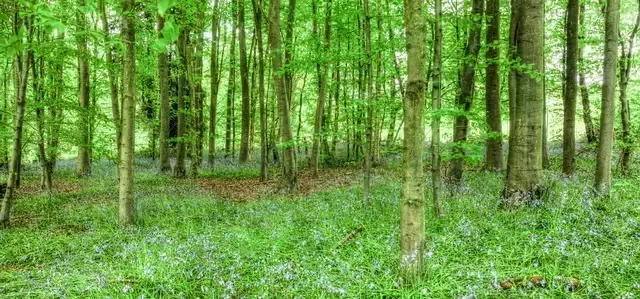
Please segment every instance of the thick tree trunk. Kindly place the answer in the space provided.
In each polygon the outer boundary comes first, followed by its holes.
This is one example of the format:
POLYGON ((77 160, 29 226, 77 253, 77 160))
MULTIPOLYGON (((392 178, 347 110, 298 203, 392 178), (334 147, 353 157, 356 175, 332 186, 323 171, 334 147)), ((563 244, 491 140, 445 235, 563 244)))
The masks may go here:
MULTIPOLYGON (((77 44, 78 56, 78 80, 79 88, 78 99, 79 105, 78 132, 79 139, 77 167, 76 174, 80 177, 85 177, 91 175, 90 152, 90 119, 89 102, 90 98, 89 67, 88 59, 89 53, 87 47, 87 39, 85 31, 87 28, 87 22, 84 13, 79 10, 76 14, 78 26, 77 44)), ((86 5, 86 0, 78 0, 78 6, 82 7, 86 5)))
MULTIPOLYGON (((161 102, 160 113, 160 171, 164 173, 171 173, 171 166, 169 156, 169 124, 170 120, 169 115, 170 106, 169 101, 169 70, 166 52, 158 53, 158 66, 159 88, 160 104, 161 102)), ((161 31, 164 27, 165 20, 162 16, 158 15, 157 19, 158 25, 159 38, 161 39, 164 37, 161 31)))
POLYGON ((569 0, 567 6, 567 20, 566 27, 567 39, 566 43, 567 47, 565 87, 566 86, 563 102, 564 110, 563 137, 563 174, 567 176, 573 176, 575 169, 575 123, 576 105, 578 86, 577 77, 578 79, 579 29, 580 0, 569 0))
POLYGON ((620 16, 620 4, 619 0, 607 0, 605 19, 605 37, 602 94, 602 101, 601 108, 599 145, 596 160, 595 188, 597 193, 601 195, 608 195, 611 184, 611 161, 613 142, 614 129, 613 127, 615 108, 616 69, 618 61, 618 28, 620 16))
MULTIPOLYGON (((442 0, 435 0, 434 46, 433 55, 432 90, 432 111, 434 112, 431 123, 431 154, 432 190, 432 194, 434 206, 434 214, 441 217, 444 213, 440 196, 442 183, 441 172, 440 139, 440 116, 439 111, 441 108, 441 82, 442 74, 441 75, 442 64, 442 0)), ((487 93, 490 91, 487 88, 487 93)))
POLYGON ((452 159, 450 171, 448 175, 448 180, 455 184, 459 183, 462 179, 465 155, 463 145, 467 139, 469 122, 467 116, 470 111, 473 101, 475 82, 475 70, 480 46, 480 42, 482 27, 482 16, 484 9, 484 0, 473 0, 471 15, 473 20, 473 24, 469 34, 464 56, 464 63, 463 68, 460 74, 460 92, 456 100, 456 104, 461 114, 456 116, 454 125, 453 136, 453 152, 454 158, 452 159))
POLYGON ((510 37, 510 45, 513 52, 511 60, 519 59, 521 65, 527 65, 532 68, 528 70, 515 68, 511 70, 511 79, 510 86, 512 94, 511 101, 512 128, 510 132, 508 162, 503 205, 508 206, 517 206, 538 197, 542 189, 542 134, 544 102, 543 97, 543 83, 533 74, 542 74, 543 69, 544 11, 544 0, 528 0, 520 1, 512 0, 512 5, 510 37))
POLYGON ((404 101, 404 111, 405 125, 404 129, 403 172, 403 178, 401 212, 401 249, 400 268, 401 274, 409 283, 417 281, 420 277, 424 269, 425 229, 425 214, 424 191, 423 164, 422 158, 424 143, 424 117, 423 113, 426 84, 425 79, 426 49, 426 25, 424 15, 425 6, 423 0, 406 0, 404 17, 406 29, 407 70, 408 74, 406 91, 404 101))
POLYGON ((187 80, 186 75, 188 62, 186 56, 187 39, 188 33, 183 29, 181 29, 179 34, 177 50, 179 54, 178 81, 178 109, 177 113, 178 117, 177 140, 176 162, 174 168, 174 176, 177 178, 184 178, 186 175, 186 161, 185 163, 186 155, 186 116, 185 91, 187 88, 187 80))
POLYGON ((280 30, 280 0, 270 0, 269 25, 269 41, 272 60, 273 77, 276 89, 276 95, 278 102, 278 107, 280 118, 281 144, 283 147, 283 187, 290 192, 297 190, 297 169, 295 155, 295 145, 293 141, 293 137, 290 120, 289 104, 287 98, 285 84, 282 72, 283 63, 282 62, 280 30))
POLYGON ((122 37, 126 49, 123 66, 123 81, 124 91, 123 95, 122 132, 122 141, 119 167, 120 171, 119 194, 119 225, 126 226, 133 224, 135 213, 133 194, 134 180, 134 171, 133 166, 135 142, 135 117, 136 79, 135 32, 133 15, 135 0, 123 0, 122 37))
POLYGON ((500 31, 500 0, 487 0, 486 14, 487 16, 487 28, 486 43, 488 47, 486 54, 487 65, 486 70, 486 91, 485 95, 486 105, 486 118, 490 130, 487 142, 485 165, 485 169, 501 171, 503 168, 502 130, 501 107, 500 84, 500 67, 499 63, 500 55, 499 49, 500 31))
POLYGON ((238 5, 238 14, 239 46, 241 82, 242 101, 241 122, 241 141, 240 146, 239 161, 243 163, 248 161, 249 153, 250 116, 250 105, 249 74, 247 59, 245 28, 245 15, 244 0, 236 0, 238 5))

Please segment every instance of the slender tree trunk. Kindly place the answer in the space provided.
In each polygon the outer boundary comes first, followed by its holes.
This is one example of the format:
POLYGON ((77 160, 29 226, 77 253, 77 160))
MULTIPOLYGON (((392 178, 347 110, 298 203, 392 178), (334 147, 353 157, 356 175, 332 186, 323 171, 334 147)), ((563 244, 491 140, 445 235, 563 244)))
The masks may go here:
POLYGON ((586 136, 588 144, 593 144, 597 142, 596 134, 591 114, 591 110, 589 96, 589 91, 586 83, 584 55, 585 39, 586 32, 584 22, 584 17, 586 13, 585 5, 584 1, 581 1, 580 6, 580 22, 579 20, 581 31, 580 35, 579 50, 579 82, 582 106, 583 108, 583 121, 585 125, 586 136))
POLYGON ((424 15, 425 6, 423 0, 406 0, 404 17, 406 29, 407 70, 407 87, 404 100, 404 115, 405 119, 403 161, 404 166, 403 175, 401 213, 401 237, 400 244, 401 248, 400 269, 402 275, 408 283, 416 282, 420 277, 424 269, 425 229, 425 212, 423 166, 422 158, 424 143, 424 117, 423 112, 426 84, 425 80, 426 48, 426 25, 424 15))
POLYGON ((187 37, 189 33, 184 30, 186 29, 181 29, 179 35, 177 49, 179 54, 178 79, 178 109, 177 113, 178 117, 177 139, 177 145, 176 162, 174 168, 174 176, 177 178, 184 178, 186 175, 186 164, 185 160, 186 156, 186 123, 187 121, 186 116, 185 91, 187 88, 187 80, 186 75, 188 62, 186 57, 187 37))
MULTIPOLYGON (((169 115, 170 106, 169 101, 169 70, 166 52, 158 53, 158 66, 159 88, 159 93, 161 105, 160 110, 160 168, 161 172, 167 173, 171 172, 171 166, 169 156, 169 124, 170 120, 169 115)), ((165 20, 162 16, 158 15, 157 19, 158 25, 159 38, 161 39, 164 37, 161 31, 164 27, 165 20)))
MULTIPOLYGON (((52 171, 49 169, 50 165, 48 158, 45 138, 45 105, 43 102, 45 98, 45 90, 44 86, 45 76, 44 59, 40 54, 39 57, 31 57, 31 66, 33 78, 33 87, 34 101, 36 105, 36 110, 38 141, 38 154, 42 170, 41 177, 41 189, 49 194, 52 194, 52 171)), ((40 27, 37 34, 38 43, 42 43, 41 37, 44 33, 40 27)))
POLYGON ((297 169, 295 155, 295 146, 293 139, 290 121, 289 103, 287 99, 284 79, 282 74, 282 62, 280 28, 280 0, 270 0, 269 25, 269 41, 272 60, 273 76, 275 83, 279 114, 280 114, 280 130, 282 134, 281 144, 283 147, 283 187, 290 192, 297 190, 297 169))
POLYGON ((229 65, 229 75, 227 87, 226 112, 226 121, 225 144, 225 151, 228 156, 232 153, 233 134, 233 130, 235 126, 233 122, 233 109, 235 93, 235 89, 236 55, 235 50, 237 26, 237 20, 235 12, 235 1, 232 5, 232 34, 229 65))
POLYGON ((268 180, 267 161, 267 125, 266 120, 267 118, 265 106, 265 93, 264 70, 263 39, 262 32, 262 24, 263 20, 262 11, 262 0, 252 0, 254 12, 254 20, 255 32, 257 40, 257 56, 258 70, 258 86, 260 129, 260 176, 262 181, 268 180))
POLYGON ((215 157, 215 145, 216 131, 217 109, 217 103, 220 79, 220 65, 218 61, 218 56, 220 47, 219 43, 220 15, 219 17, 220 12, 219 8, 221 0, 215 0, 213 11, 212 26, 212 33, 211 56, 210 60, 211 82, 211 91, 209 117, 208 154, 208 163, 210 167, 214 167, 215 157))
POLYGON ((364 32, 365 36, 364 40, 365 46, 365 51, 367 59, 367 80, 366 84, 367 94, 367 104, 366 108, 367 114, 365 135, 366 135, 365 165, 364 176, 364 199, 368 201, 371 196, 371 173, 373 154, 373 96, 374 98, 373 89, 373 58, 371 46, 371 18, 368 0, 364 0, 363 2, 365 18, 364 23, 364 32))
POLYGON ((566 87, 563 101, 564 111, 563 136, 563 174, 567 176, 573 176, 575 169, 575 123, 576 105, 578 86, 577 77, 578 79, 579 28, 580 0, 569 0, 567 6, 567 20, 566 27, 567 39, 566 43, 567 47, 566 71, 565 84, 566 87))
POLYGON ((242 110, 241 139, 239 161, 243 163, 248 161, 249 155, 249 146, 250 112, 250 105, 249 74, 247 59, 245 28, 244 22, 245 18, 244 0, 235 0, 237 1, 239 40, 241 84, 242 98, 242 110))
POLYGON ((293 51, 295 43, 294 40, 295 18, 296 4, 296 0, 289 0, 288 4, 287 25, 285 32, 285 38, 286 38, 284 50, 284 66, 285 64, 284 76, 287 99, 291 109, 291 102, 293 98, 293 79, 294 69, 292 64, 293 60, 293 51))
MULTIPOLYGON (((441 217, 444 213, 440 196, 442 183, 441 174, 440 139, 440 116, 439 111, 441 108, 441 89, 442 49, 442 0, 435 0, 434 47, 433 55, 432 90, 432 112, 433 112, 431 124, 431 157, 432 163, 431 167, 432 177, 432 194, 434 206, 434 214, 441 217)), ((490 91, 487 87, 487 93, 490 91)))
POLYGON ((501 107, 500 84, 500 68, 499 64, 500 54, 499 50, 500 30, 500 0, 487 0, 486 14, 487 16, 487 28, 486 43, 488 47, 486 54, 487 65, 486 70, 486 91, 485 95, 486 105, 486 118, 490 131, 490 135, 487 139, 487 143, 485 169, 501 171, 503 167, 502 130, 501 107))
POLYGON ((190 176, 193 178, 197 178, 198 174, 199 161, 198 144, 198 106, 197 102, 198 100, 194 65, 194 53, 196 46, 191 40, 186 49, 186 58, 187 78, 189 86, 189 99, 191 127, 189 137, 191 145, 190 147, 191 151, 190 176))
MULTIPOLYGON (((320 152, 320 144, 324 138, 323 137, 322 125, 324 117, 327 84, 328 66, 326 55, 329 55, 331 34, 331 15, 332 11, 331 0, 327 0, 325 3, 325 16, 324 41, 322 53, 319 57, 321 63, 318 63, 319 73, 318 71, 319 87, 318 98, 315 117, 313 142, 311 156, 311 168, 313 177, 317 177, 320 152)), ((313 4, 315 13, 314 16, 314 27, 318 42, 320 45, 320 37, 317 28, 318 16, 316 3, 315 0, 313 4)))
POLYGON ((624 176, 628 176, 629 174, 630 158, 633 147, 631 133, 630 105, 627 93, 627 89, 630 77, 630 73, 633 59, 635 38, 639 29, 640 21, 640 1, 638 1, 638 12, 635 24, 629 37, 627 43, 627 48, 625 51, 625 45, 621 42, 620 77, 620 93, 622 137, 622 149, 620 157, 620 163, 621 171, 624 176))
POLYGON ((453 140, 453 151, 454 158, 451 163, 451 168, 447 179, 456 184, 460 182, 462 178, 465 155, 463 145, 467 139, 469 122, 467 116, 470 111, 473 101, 475 82, 475 71, 480 45, 480 40, 482 28, 482 16, 484 9, 484 0, 473 0, 471 16, 473 20, 472 30, 470 30, 464 56, 464 65, 460 77, 460 85, 461 89, 456 101, 460 114, 455 117, 453 140))
POLYGON ((112 51, 108 19, 106 13, 106 8, 103 0, 99 0, 98 4, 104 33, 105 53, 105 59, 107 67, 107 72, 109 80, 109 86, 112 110, 113 123, 116 131, 116 138, 117 156, 119 157, 120 150, 121 136, 120 114, 118 92, 118 86, 117 77, 115 73, 115 64, 112 51))
POLYGON ((120 171, 119 194, 119 225, 126 226, 133 224, 135 213, 133 194, 134 180, 134 171, 133 166, 135 142, 135 113, 136 79, 135 32, 133 15, 135 0, 123 0, 122 37, 126 50, 123 66, 123 81, 124 91, 123 95, 122 132, 122 141, 119 167, 120 171))
MULTIPOLYGON (((10 214, 13 198, 17 183, 21 161, 23 128, 27 93, 27 87, 29 72, 29 60, 34 56, 32 51, 28 46, 26 49, 18 52, 13 59, 15 87, 15 114, 14 143, 12 153, 7 185, 0 211, 0 227, 5 228, 9 226, 10 214)), ((20 8, 19 4, 14 4, 15 10, 13 14, 13 25, 12 30, 14 35, 18 35, 23 29, 26 29, 27 43, 32 41, 34 31, 33 24, 33 17, 27 17, 23 20, 20 14, 20 8)), ((22 40, 17 40, 18 46, 22 45, 22 40)))
MULTIPOLYGON (((87 22, 84 13, 78 9, 76 14, 78 26, 77 44, 78 56, 78 81, 79 87, 78 100, 80 108, 80 114, 78 119, 79 145, 77 167, 76 174, 80 177, 85 177, 91 174, 90 153, 90 119, 89 102, 90 98, 89 71, 87 40, 85 30, 87 30, 87 22)), ((82 7, 86 5, 86 0, 78 0, 78 6, 82 7)))
POLYGON ((605 36, 602 96, 599 143, 596 162, 595 188, 597 193, 601 195, 608 195, 611 184, 611 161, 614 129, 613 126, 615 107, 616 68, 618 60, 618 28, 620 16, 620 4, 619 0, 607 0, 605 19, 605 36))
POLYGON ((518 58, 521 65, 530 65, 532 69, 528 70, 512 68, 510 87, 515 89, 511 91, 510 105, 514 110, 510 112, 513 116, 510 134, 507 173, 505 185, 503 206, 516 206, 539 197, 542 187, 542 134, 544 102, 543 97, 543 84, 534 74, 541 74, 543 70, 544 8, 544 0, 526 0, 520 1, 512 0, 512 6, 510 36, 510 45, 512 49, 511 62, 518 58))

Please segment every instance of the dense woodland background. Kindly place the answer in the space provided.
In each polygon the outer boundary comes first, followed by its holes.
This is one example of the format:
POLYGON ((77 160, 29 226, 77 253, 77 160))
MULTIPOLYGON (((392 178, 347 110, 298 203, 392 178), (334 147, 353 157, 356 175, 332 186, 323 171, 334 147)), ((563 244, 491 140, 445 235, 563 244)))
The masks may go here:
POLYGON ((0 0, 0 165, 4 177, 0 240, 0 293, 18 297, 162 297, 417 296, 474 298, 478 296, 594 296, 631 298, 640 292, 640 271, 638 190, 639 82, 637 59, 640 1, 624 0, 426 0, 287 0, 157 0, 0 0))

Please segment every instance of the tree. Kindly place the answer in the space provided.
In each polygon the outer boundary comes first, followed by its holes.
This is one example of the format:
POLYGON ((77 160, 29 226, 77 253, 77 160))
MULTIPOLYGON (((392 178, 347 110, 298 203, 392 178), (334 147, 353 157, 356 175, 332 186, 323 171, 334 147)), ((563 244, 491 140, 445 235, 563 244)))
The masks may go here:
MULTIPOLYGON (((440 193, 442 183, 441 174, 440 139, 440 117, 439 113, 441 106, 442 52, 442 0, 435 0, 434 44, 433 57, 432 86, 432 98, 431 145, 431 152, 432 190, 432 194, 434 205, 434 213, 438 216, 444 213, 441 202, 440 193)), ((489 93, 489 87, 486 92, 489 93)))
POLYGON ((371 44, 371 17, 369 9, 369 0, 364 0, 364 12, 365 16, 364 25, 364 35, 365 51, 367 59, 366 64, 367 80, 366 84, 367 88, 367 96, 366 106, 367 110, 366 129, 366 150, 365 159, 364 182, 364 191, 363 191, 365 200, 369 199, 371 191, 370 182, 373 146, 373 109, 372 105, 373 91, 373 68, 371 44))
POLYGON ((187 85, 187 50, 187 40, 189 33, 183 28, 181 28, 178 39, 177 50, 180 57, 178 71, 178 108, 177 115, 178 113, 177 145, 176 162, 174 168, 174 176, 177 178, 184 178, 186 175, 186 167, 185 163, 186 153, 186 123, 187 121, 186 116, 187 114, 185 101, 187 85))
POLYGON ((453 140, 454 159, 452 160, 450 172, 448 176, 450 181, 457 184, 462 179, 464 159, 465 154, 462 145, 467 139, 469 122, 467 116, 472 106, 475 83, 475 71, 480 45, 482 19, 482 15, 484 10, 484 0, 473 0, 471 15, 473 20, 473 24, 469 34, 463 58, 463 66, 460 75, 460 92, 456 100, 456 104, 460 110, 460 114, 455 117, 453 140))
POLYGON ((566 46, 567 51, 566 60, 566 64, 565 89, 563 102, 564 110, 563 137, 563 174, 567 176, 573 175, 575 168, 575 123, 576 105, 578 86, 577 80, 578 76, 579 38, 579 28, 580 0, 569 0, 567 6, 567 14, 566 31, 567 35, 566 46))
POLYGON ((267 130, 265 102, 264 62, 263 47, 262 25, 263 21, 262 10, 262 0, 252 0, 254 12, 254 24, 258 50, 257 48, 258 74, 258 88, 260 124, 260 176, 262 181, 266 181, 268 177, 267 168, 267 130))
POLYGON ((510 206, 516 206, 534 199, 541 195, 542 188, 542 158, 543 94, 543 86, 541 78, 543 68, 544 12, 544 0, 528 0, 520 1, 512 0, 511 5, 510 45, 512 54, 510 58, 512 64, 510 79, 510 100, 511 127, 509 141, 508 167, 504 193, 503 205, 510 206))
POLYGON ((500 36, 500 0, 487 0, 486 6, 487 26, 486 43, 488 47, 486 54, 487 65, 486 70, 486 91, 485 95, 486 107, 486 118, 490 131, 487 139, 486 150, 485 169, 502 171, 503 165, 502 132, 501 105, 500 86, 500 67, 498 62, 500 58, 499 44, 500 36))
POLYGON ((89 110, 90 88, 89 66, 88 59, 89 53, 87 49, 87 23, 86 18, 82 9, 86 4, 86 0, 78 0, 78 11, 76 12, 77 24, 77 30, 76 34, 78 55, 78 78, 79 90, 78 94, 79 110, 78 126, 79 140, 77 169, 76 172, 79 177, 84 177, 91 174, 90 154, 90 125, 89 110))
POLYGON ((425 53, 426 43, 425 39, 426 31, 426 25, 424 15, 424 2, 420 0, 406 0, 404 16, 406 32, 407 68, 407 82, 404 100, 404 121, 403 180, 401 206, 401 237, 400 244, 401 248, 400 271, 408 282, 416 281, 422 273, 424 266, 425 233, 424 212, 425 214, 423 167, 422 157, 424 138, 424 117, 423 112, 426 83, 425 65, 426 61, 425 53))
POLYGON ((628 37, 626 49, 622 41, 620 45, 621 50, 620 69, 620 101, 621 107, 620 111, 621 115, 622 139, 622 150, 620 156, 620 166, 622 174, 626 176, 629 175, 630 160, 633 140, 631 136, 631 117, 629 100, 627 91, 634 52, 634 48, 633 48, 640 24, 640 1, 638 1, 638 11, 635 23, 630 35, 628 37))
POLYGON ((27 95, 27 91, 29 71, 29 62, 33 56, 33 50, 29 47, 33 39, 34 31, 34 21, 33 16, 27 16, 23 19, 21 12, 21 5, 17 3, 14 6, 15 10, 13 14, 12 34, 17 38, 17 45, 20 50, 15 53, 13 60, 15 91, 15 111, 13 149, 10 164, 6 189, 0 212, 0 227, 9 227, 10 213, 14 194, 16 187, 16 182, 21 163, 23 140, 23 128, 27 95), (26 37, 26 47, 19 47, 24 45, 23 41, 26 37))
MULTIPOLYGON (((169 68, 167 58, 167 54, 164 50, 158 53, 158 68, 159 88, 160 104, 161 102, 160 113, 160 171, 168 174, 171 170, 171 166, 169 158, 169 121, 170 123, 169 112, 170 108, 169 101, 169 68)), ((159 39, 163 39, 165 35, 161 32, 164 28, 165 20, 163 16, 159 14, 157 18, 158 25, 157 29, 158 31, 159 39)))
POLYGON ((602 98, 600 122, 599 143, 596 160, 595 189, 598 194, 603 195, 608 195, 611 184, 611 159, 613 143, 613 126, 615 107, 616 68, 618 61, 618 29, 620 14, 620 4, 619 0, 607 0, 605 16, 605 35, 603 77, 602 88, 602 98))
POLYGON ((237 11, 239 38, 240 71, 241 75, 242 108, 241 115, 242 119, 241 130, 241 138, 239 160, 241 162, 247 162, 249 157, 249 146, 250 124, 251 119, 250 116, 250 93, 248 80, 249 78, 249 73, 247 61, 246 39, 245 34, 245 9, 244 0, 237 0, 237 11))
POLYGON ((287 191, 291 192, 297 189, 297 170, 295 154, 295 145, 293 141, 293 137, 290 120, 289 104, 287 97, 284 79, 282 73, 283 64, 282 61, 280 29, 280 0, 270 0, 269 15, 269 40, 271 55, 273 74, 273 79, 275 83, 275 89, 278 105, 278 111, 280 119, 280 129, 282 136, 281 142, 283 158, 282 168, 283 170, 283 186, 287 191))
POLYGON ((235 89, 236 55, 235 50, 237 26, 237 16, 235 12, 237 8, 235 0, 232 0, 232 36, 229 57, 229 71, 227 88, 226 111, 226 121, 225 144, 225 151, 228 155, 232 153, 232 131, 235 126, 233 115, 233 107, 235 100, 235 89))
MULTIPOLYGON (((318 76, 319 85, 318 98, 315 114, 314 131, 311 156, 311 169, 313 177, 317 177, 320 152, 320 144, 323 138, 322 123, 323 123, 325 106, 327 84, 328 66, 327 58, 322 56, 329 55, 331 34, 331 0, 327 0, 325 4, 325 15, 326 19, 325 24, 323 52, 325 54, 319 54, 318 71, 319 69, 318 76)), ((314 16, 314 31, 318 40, 320 40, 317 28, 317 20, 318 16, 317 9, 317 5, 315 1, 313 3, 315 13, 314 16)))
POLYGON ((220 34, 220 11, 219 13, 220 0, 214 2, 212 22, 212 39, 210 63, 211 79, 211 94, 210 101, 209 120, 208 161, 209 166, 213 166, 215 158, 215 140, 216 136, 217 104, 218 94, 219 90, 220 76, 221 69, 218 60, 218 56, 220 49, 219 42, 220 34))
POLYGON ((595 130, 591 115, 591 111, 588 88, 586 84, 585 71, 586 66, 584 60, 584 53, 586 29, 584 18, 586 12, 584 0, 580 2, 580 19, 579 21, 581 29, 579 47, 579 82, 582 106, 583 108, 583 120, 585 127, 587 142, 590 144, 597 142, 597 139, 595 130))
POLYGON ((135 211, 133 195, 134 179, 134 171, 133 166, 135 143, 135 114, 136 82, 135 30, 134 23, 134 8, 135 0, 123 0, 122 5, 123 9, 122 26, 122 38, 126 49, 123 66, 123 83, 124 91, 123 95, 122 128, 122 143, 121 147, 122 151, 120 156, 119 171, 120 180, 119 185, 119 225, 126 226, 133 224, 135 211))

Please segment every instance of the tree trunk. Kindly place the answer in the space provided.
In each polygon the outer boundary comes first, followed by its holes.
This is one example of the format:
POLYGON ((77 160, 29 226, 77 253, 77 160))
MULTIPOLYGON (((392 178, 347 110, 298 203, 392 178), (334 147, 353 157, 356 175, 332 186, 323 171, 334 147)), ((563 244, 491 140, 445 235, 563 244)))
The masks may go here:
POLYGON ((563 135, 563 174, 567 176, 573 176, 575 169, 575 125, 576 103, 578 87, 577 83, 578 73, 579 28, 580 0, 569 0, 567 6, 567 18, 566 27, 567 39, 566 43, 567 47, 566 71, 565 84, 566 87, 563 102, 564 112, 563 135))
POLYGON ((586 136, 588 144, 593 144, 597 142, 596 133, 592 119, 588 88, 586 84, 584 60, 584 56, 585 36, 586 32, 584 22, 584 16, 586 13, 584 2, 580 2, 580 20, 579 22, 583 32, 580 33, 579 52, 579 82, 582 106, 583 108, 583 121, 585 125, 586 136))
MULTIPOLYGON (((317 177, 320 152, 320 144, 324 138, 323 137, 322 125, 324 116, 327 83, 328 67, 327 59, 324 55, 329 55, 330 48, 331 28, 331 15, 332 9, 330 0, 325 1, 325 18, 326 16, 324 35, 324 43, 322 53, 318 58, 323 62, 318 62, 319 69, 321 69, 318 73, 319 87, 318 98, 315 115, 313 142, 311 156, 311 168, 313 177, 317 177)), ((316 3, 314 0, 313 4, 315 13, 314 16, 314 30, 318 40, 318 46, 320 43, 320 37, 317 28, 318 16, 316 3)))
POLYGON ((418 281, 424 269, 425 229, 425 214, 424 191, 423 164, 422 158, 424 142, 424 117, 423 113, 426 84, 425 79, 426 49, 426 25, 423 13, 425 8, 423 0, 406 0, 404 17, 406 29, 407 70, 408 74, 406 91, 404 101, 404 111, 405 125, 404 129, 403 172, 402 200, 401 207, 401 250, 400 267, 401 275, 410 283, 418 281))
MULTIPOLYGON (((87 25, 86 17, 82 11, 78 10, 76 14, 78 26, 77 42, 78 58, 78 81, 79 87, 78 100, 80 108, 78 123, 79 143, 77 167, 76 173, 78 177, 85 177, 91 175, 90 152, 90 122, 89 99, 90 95, 89 74, 89 62, 88 64, 89 53, 87 47, 87 39, 86 35, 87 25)), ((78 0, 78 6, 82 7, 86 5, 86 0, 78 0)))
POLYGON ((198 144, 198 106, 197 101, 198 101, 195 73, 194 53, 196 46, 191 40, 186 49, 186 58, 187 78, 189 86, 189 99, 191 127, 189 137, 191 145, 190 147, 191 151, 190 176, 193 178, 197 178, 198 174, 199 161, 198 144))
MULTIPOLYGON (((166 173, 171 172, 171 166, 169 158, 169 145, 168 141, 169 137, 169 124, 170 120, 169 115, 170 106, 169 101, 169 70, 166 52, 158 53, 158 66, 159 88, 159 93, 161 105, 160 110, 160 168, 161 172, 166 173)), ((162 16, 158 15, 157 20, 158 24, 159 40, 164 37, 161 31, 164 27, 165 20, 162 16)))
POLYGON ((288 7, 287 22, 287 26, 285 30, 285 38, 286 38, 284 50, 284 63, 285 67, 284 72, 285 85, 287 100, 291 109, 291 102, 293 98, 293 79, 294 69, 292 64, 293 58, 294 38, 295 20, 296 0, 289 0, 288 7))
POLYGON ((262 21, 263 23, 262 8, 262 0, 252 0, 254 12, 254 20, 255 32, 257 40, 257 48, 258 78, 259 115, 260 121, 260 176, 262 181, 266 181, 268 178, 267 165, 267 130, 265 102, 264 62, 263 51, 262 21))
POLYGON ((284 79, 282 75, 282 60, 280 30, 280 0, 270 0, 269 25, 269 41, 272 59, 273 78, 275 83, 280 119, 280 129, 282 136, 281 144, 283 147, 283 187, 290 192, 297 190, 297 169, 295 155, 295 147, 290 121, 289 104, 287 98, 284 79))
POLYGON ((233 109, 235 94, 235 89, 236 55, 235 50, 237 26, 237 20, 235 12, 235 5, 232 5, 232 34, 229 64, 229 75, 227 87, 226 112, 226 121, 225 144, 225 151, 228 156, 232 153, 233 133, 233 128, 236 126, 233 122, 233 109))
POLYGON ((210 89, 211 93, 210 102, 209 118, 208 153, 208 163, 210 167, 214 167, 215 155, 216 122, 217 116, 217 103, 219 88, 221 68, 218 60, 218 56, 220 49, 219 41, 220 33, 219 35, 220 27, 220 13, 219 8, 221 0, 215 0, 213 11, 212 26, 212 37, 210 65, 211 77, 211 84, 210 89))
POLYGON ((639 29, 640 21, 640 1, 638 1, 639 8, 635 24, 627 42, 627 50, 622 42, 620 43, 622 52, 621 51, 620 70, 620 92, 622 139, 622 149, 620 157, 620 163, 621 171, 624 176, 628 176, 629 174, 630 158, 633 147, 631 133, 630 106, 627 91, 633 59, 635 38, 639 29))
POLYGON ((605 34, 604 57, 601 110, 599 143, 596 162, 595 188, 597 193, 601 195, 608 195, 611 184, 611 161, 614 129, 613 126, 615 107, 615 102, 616 70, 618 55, 618 28, 620 16, 620 4, 619 0, 607 0, 605 19, 605 34))
POLYGON ((484 9, 484 0, 473 0, 471 15, 473 22, 472 28, 469 32, 467 44, 465 49, 464 58, 465 63, 460 74, 460 92, 456 100, 456 104, 459 110, 460 115, 456 115, 455 120, 453 134, 453 157, 450 172, 448 175, 448 179, 455 184, 459 183, 462 178, 465 154, 463 145, 467 139, 469 122, 467 116, 470 111, 473 101, 475 82, 475 69, 480 46, 480 40, 482 28, 482 16, 484 9))
POLYGON ((485 169, 499 171, 503 169, 502 129, 501 108, 500 83, 500 67, 499 63, 500 55, 499 49, 500 31, 500 0, 487 0, 486 14, 487 16, 487 28, 486 43, 488 47, 486 54, 487 65, 486 70, 486 91, 485 95, 486 105, 486 118, 490 131, 487 140, 487 144, 485 164, 485 169))
POLYGON ((245 28, 244 22, 245 18, 244 0, 237 0, 238 17, 239 45, 240 64, 242 100, 242 108, 241 115, 242 119, 241 130, 241 141, 240 146, 239 161, 243 163, 247 162, 249 157, 249 147, 250 113, 250 105, 249 74, 247 59, 245 28))
POLYGON ((122 141, 119 168, 120 172, 119 193, 119 225, 126 226, 133 224, 135 211, 133 195, 134 179, 134 171, 133 166, 135 142, 135 113, 136 79, 135 32, 133 15, 135 0, 123 0, 122 35, 122 39, 125 45, 126 49, 123 66, 123 81, 124 91, 123 95, 122 132, 122 141))
POLYGON ((542 134, 544 102, 543 97, 543 83, 533 74, 542 74, 543 69, 544 11, 544 0, 526 0, 522 1, 512 0, 510 39, 510 45, 512 49, 511 61, 519 60, 521 65, 531 65, 531 70, 516 68, 511 69, 511 77, 510 88, 513 88, 510 106, 514 110, 509 112, 513 116, 510 134, 507 173, 505 185, 503 206, 517 206, 539 197, 542 187, 542 134))
POLYGON ((365 165, 364 174, 364 189, 363 191, 365 200, 369 200, 371 193, 371 172, 373 153, 373 96, 374 98, 373 89, 373 57, 371 47, 371 17, 369 7, 369 0, 363 0, 365 17, 364 22, 364 34, 365 52, 367 59, 366 65, 367 77, 366 87, 367 93, 366 108, 367 114, 365 135, 366 135, 365 165))
POLYGON ((187 65, 186 52, 188 31, 187 33, 185 29, 181 29, 179 34, 178 41, 177 50, 179 54, 178 81, 178 109, 177 113, 178 117, 177 139, 177 145, 176 162, 174 168, 174 176, 177 178, 184 178, 186 175, 186 167, 185 163, 186 153, 186 120, 185 89, 187 89, 187 77, 186 79, 187 65))
MULTIPOLYGON (((444 213, 442 206, 440 193, 442 183, 441 174, 440 139, 440 122, 441 96, 442 42, 442 0, 435 0, 434 47, 433 55, 432 90, 432 112, 433 112, 431 124, 431 154, 432 190, 432 194, 434 206, 434 214, 441 217, 444 213)), ((486 92, 489 93, 488 87, 486 92)))
MULTIPOLYGON (((33 78, 33 87, 34 101, 36 105, 36 112, 38 140, 38 154, 41 166, 41 189, 49 194, 52 194, 52 171, 49 169, 50 165, 47 153, 45 134, 45 106, 43 102, 45 99, 45 90, 44 86, 45 76, 44 58, 40 55, 36 58, 32 56, 30 60, 33 78)), ((40 38, 43 33, 40 27, 37 34, 38 44, 43 42, 40 38)))

